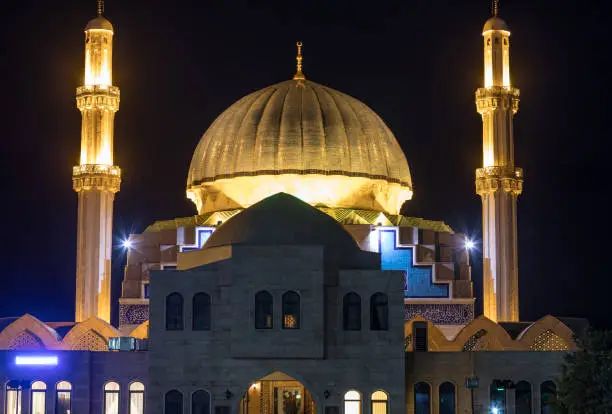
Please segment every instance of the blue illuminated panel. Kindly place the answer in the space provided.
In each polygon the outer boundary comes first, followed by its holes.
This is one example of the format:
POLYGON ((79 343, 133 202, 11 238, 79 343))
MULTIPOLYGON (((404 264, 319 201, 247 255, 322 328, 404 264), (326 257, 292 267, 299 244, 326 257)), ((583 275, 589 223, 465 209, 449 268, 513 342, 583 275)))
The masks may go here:
POLYGON ((449 298, 449 289, 448 284, 439 284, 433 283, 432 266, 413 266, 413 248, 404 248, 396 246, 396 230, 379 230, 379 250, 381 254, 381 264, 382 270, 401 270, 405 272, 405 279, 404 294, 405 298, 449 298))
POLYGON ((214 228, 207 227, 209 228, 196 228, 196 245, 186 245, 181 247, 181 252, 187 252, 201 249, 204 244, 208 239, 211 235, 214 230, 214 228))
POLYGON ((54 366, 58 365, 58 356, 37 356, 29 355, 27 356, 15 356, 15 365, 38 366, 54 366))

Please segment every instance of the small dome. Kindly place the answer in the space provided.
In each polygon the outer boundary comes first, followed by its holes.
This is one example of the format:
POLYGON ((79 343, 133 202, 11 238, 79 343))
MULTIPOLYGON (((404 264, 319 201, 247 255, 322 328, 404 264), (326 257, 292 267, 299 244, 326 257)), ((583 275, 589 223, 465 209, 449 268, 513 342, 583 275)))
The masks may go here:
POLYGON ((483 33, 493 30, 509 31, 509 29, 505 21, 496 16, 494 16, 487 20, 483 28, 483 33))
POLYGON ((219 116, 202 137, 194 153, 187 180, 187 195, 197 206, 199 214, 208 212, 247 207, 273 194, 285 192, 296 196, 312 205, 325 205, 329 207, 369 209, 397 214, 403 202, 412 198, 412 182, 407 160, 396 138, 380 117, 365 104, 345 94, 310 81, 290 80, 257 91, 239 100, 219 116))
POLYGON ((285 193, 278 193, 263 200, 231 218, 217 229, 204 244, 203 249, 230 245, 281 246, 286 245, 320 245, 344 251, 348 250, 355 251, 359 249, 354 239, 340 224, 328 215, 305 203, 297 198, 285 193))
POLYGON ((89 21, 85 29, 86 31, 89 30, 103 30, 114 31, 113 27, 109 20, 100 15, 95 18, 89 21))

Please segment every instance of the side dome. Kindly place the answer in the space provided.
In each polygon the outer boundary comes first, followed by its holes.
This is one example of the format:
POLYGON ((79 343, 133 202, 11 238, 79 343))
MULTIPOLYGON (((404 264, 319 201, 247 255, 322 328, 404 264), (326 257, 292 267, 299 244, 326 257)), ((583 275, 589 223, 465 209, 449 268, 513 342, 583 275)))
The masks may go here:
POLYGON ((362 102, 335 90, 309 81, 290 80, 263 89, 246 96, 231 106, 217 118, 202 137, 193 155, 187 181, 187 195, 196 205, 199 214, 215 211, 248 207, 269 196, 281 192, 291 194, 312 205, 322 205, 334 208, 355 208, 398 214, 403 203, 412 197, 412 182, 406 157, 393 134, 378 115, 362 102))
POLYGON ((278 193, 259 202, 231 218, 217 229, 204 244, 203 249, 232 245, 269 246, 298 245, 320 245, 346 251, 356 251, 360 249, 350 234, 335 220, 326 214, 296 198, 285 193, 278 193))

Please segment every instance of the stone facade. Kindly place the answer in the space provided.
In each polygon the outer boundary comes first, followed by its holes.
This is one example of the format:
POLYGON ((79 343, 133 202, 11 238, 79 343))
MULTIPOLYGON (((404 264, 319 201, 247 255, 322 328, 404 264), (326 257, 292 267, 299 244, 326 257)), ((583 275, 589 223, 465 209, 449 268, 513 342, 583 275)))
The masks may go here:
POLYGON ((212 395, 214 406, 229 406, 235 413, 241 397, 252 383, 273 372, 282 372, 301 382, 311 394, 318 412, 323 412, 325 405, 341 406, 344 393, 352 389, 358 390, 365 398, 378 389, 388 392, 390 413, 402 413, 404 408, 403 285, 402 272, 367 269, 333 270, 324 266, 323 249, 319 246, 297 246, 267 247, 233 246, 231 259, 186 270, 153 272, 151 289, 150 354, 148 414, 161 414, 164 394, 171 389, 181 390, 186 399, 195 389, 207 389, 212 395), (191 298, 194 293, 203 291, 212 295, 212 330, 195 332, 191 330, 191 298), (274 329, 255 329, 253 318, 254 295, 262 289, 271 292, 274 298, 274 329), (185 299, 185 330, 168 332, 164 327, 165 297, 172 292, 179 292, 185 299), (297 291, 301 299, 301 316, 300 329, 281 329, 280 297, 287 290, 297 291), (358 293, 362 299, 362 329, 358 331, 342 330, 342 297, 349 291, 358 293), (389 331, 370 331, 369 298, 378 291, 387 295, 389 305, 389 331))

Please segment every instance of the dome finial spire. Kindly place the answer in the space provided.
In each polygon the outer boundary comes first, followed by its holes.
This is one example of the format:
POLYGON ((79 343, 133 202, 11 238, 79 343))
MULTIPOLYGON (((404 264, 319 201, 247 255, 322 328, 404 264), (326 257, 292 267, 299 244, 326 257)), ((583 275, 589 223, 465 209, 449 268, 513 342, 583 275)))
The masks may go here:
POLYGON ((104 0, 97 0, 97 12, 98 16, 101 16, 103 14, 104 10, 104 0))
POLYGON ((297 64, 297 69, 296 73, 293 78, 293 80, 306 80, 305 76, 302 71, 302 59, 303 61, 302 52, 302 47, 303 43, 299 40, 296 44, 297 48, 297 58, 296 56, 297 64))
POLYGON ((493 0, 493 6, 492 8, 493 16, 496 17, 498 16, 499 2, 499 0, 493 0))

